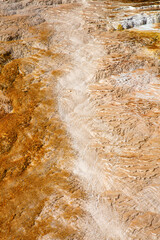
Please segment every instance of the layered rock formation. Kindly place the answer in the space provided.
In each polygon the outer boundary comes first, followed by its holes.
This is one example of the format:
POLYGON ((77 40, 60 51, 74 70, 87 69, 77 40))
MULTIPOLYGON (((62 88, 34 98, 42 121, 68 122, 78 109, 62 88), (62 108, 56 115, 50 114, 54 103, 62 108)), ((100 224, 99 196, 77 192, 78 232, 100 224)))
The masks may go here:
POLYGON ((159 161, 160 149, 159 145, 160 139, 159 119, 160 115, 160 62, 159 1, 53 1, 28 0, 22 1, 11 0, 5 1, 0 0, 0 7, 0 157, 0 239, 13 240, 28 239, 48 240, 60 239, 71 240, 120 240, 160 240, 160 234, 160 168, 159 161))

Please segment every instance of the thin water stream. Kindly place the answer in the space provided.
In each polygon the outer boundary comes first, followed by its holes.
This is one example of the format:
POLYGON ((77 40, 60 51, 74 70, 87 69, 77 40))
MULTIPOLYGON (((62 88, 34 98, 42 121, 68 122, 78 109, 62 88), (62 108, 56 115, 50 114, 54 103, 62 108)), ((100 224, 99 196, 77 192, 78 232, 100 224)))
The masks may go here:
POLYGON ((66 14, 65 18, 66 18, 68 27, 70 31, 66 31, 66 20, 64 26, 65 38, 68 38, 69 43, 65 49, 66 54, 71 54, 72 62, 72 68, 66 75, 59 79, 57 86, 59 111, 61 118, 66 124, 68 132, 72 139, 73 148, 76 152, 78 157, 71 165, 71 170, 81 181, 88 195, 88 199, 83 206, 87 214, 86 217, 86 227, 87 229, 85 239, 95 239, 93 240, 102 239, 106 240, 112 237, 123 240, 126 239, 124 232, 117 215, 111 208, 105 198, 102 198, 103 193, 108 189, 108 183, 106 182, 105 175, 103 171, 103 165, 96 152, 95 148, 91 147, 95 144, 94 120, 95 112, 94 102, 90 100, 89 86, 95 82, 95 74, 97 70, 99 60, 103 55, 103 46, 98 43, 95 39, 88 35, 84 29, 85 23, 82 14, 85 7, 85 3, 82 8, 78 13, 66 14), (70 53, 70 47, 72 47, 72 53, 70 53))

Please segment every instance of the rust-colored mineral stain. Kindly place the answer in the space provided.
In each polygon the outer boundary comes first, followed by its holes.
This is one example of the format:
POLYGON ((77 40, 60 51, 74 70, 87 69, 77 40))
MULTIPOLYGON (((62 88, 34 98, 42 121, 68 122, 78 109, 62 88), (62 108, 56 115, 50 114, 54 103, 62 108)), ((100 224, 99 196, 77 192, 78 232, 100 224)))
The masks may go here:
MULTIPOLYGON (((51 232, 54 238, 64 239, 75 234, 75 229, 69 226, 65 227, 58 219, 48 218, 36 222, 37 217, 39 216, 50 196, 65 191, 65 195, 69 196, 73 195, 72 199, 79 199, 84 197, 83 191, 77 191, 77 187, 72 186, 75 181, 69 172, 61 169, 58 157, 62 158, 62 163, 73 157, 73 153, 64 128, 57 114, 55 97, 52 93, 52 98, 48 97, 47 88, 43 89, 44 83, 40 82, 34 83, 34 75, 29 83, 26 82, 26 75, 23 71, 27 63, 21 59, 16 59, 6 64, 2 63, 2 70, 0 76, 0 84, 5 96, 9 98, 12 106, 12 113, 4 113, 0 120, 0 183, 1 189, 0 212, 0 221, 1 227, 0 234, 0 238, 5 240, 12 239, 37 239, 38 236, 42 236, 51 232), (47 160, 46 156, 48 149, 52 149, 50 158, 47 160), (46 116, 51 112, 53 116, 51 120, 46 116), (41 109, 41 105, 46 107, 41 109)), ((64 215, 64 219, 69 219, 81 214, 81 210, 61 205, 64 215)), ((40 41, 47 41, 49 32, 48 30, 40 32, 40 41)), ((54 70, 52 73, 54 80, 63 73, 59 70, 54 70)), ((45 56, 50 57, 57 56, 49 50, 45 52, 45 56)), ((45 71, 40 71, 41 75, 45 74, 45 71)))
POLYGON ((149 31, 136 31, 138 32, 133 31, 132 33, 132 30, 129 34, 129 36, 131 40, 133 39, 135 41, 143 43, 143 45, 147 44, 154 45, 159 43, 160 41, 160 33, 149 31))
POLYGON ((128 17, 141 12, 150 10, 157 11, 157 1, 134 0, 109 1, 87 1, 87 4, 72 3, 66 4, 50 5, 52 1, 20 1, 14 2, 10 0, 1 2, 0 65, 0 216, 0 240, 27 240, 58 239, 62 240, 107 239, 157 239, 159 227, 157 208, 159 201, 158 179, 159 175, 159 114, 160 110, 159 99, 159 81, 156 77, 159 64, 159 53, 160 36, 159 32, 139 31, 135 29, 124 30, 119 24, 119 31, 108 28, 117 18, 121 21, 121 16, 128 17), (64 124, 59 115, 59 109, 65 109, 61 117, 65 114, 68 122, 64 124), (78 141, 83 141, 83 136, 85 144, 75 147, 78 141), (138 7, 145 6, 134 10, 128 6, 138 7), (85 165, 81 164, 81 154, 85 165), (66 112, 65 106, 69 106, 66 112))

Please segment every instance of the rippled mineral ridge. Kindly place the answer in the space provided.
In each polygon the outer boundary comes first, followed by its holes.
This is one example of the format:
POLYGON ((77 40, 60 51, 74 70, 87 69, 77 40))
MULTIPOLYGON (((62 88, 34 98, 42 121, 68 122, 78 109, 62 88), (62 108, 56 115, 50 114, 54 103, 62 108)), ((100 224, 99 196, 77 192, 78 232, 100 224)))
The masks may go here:
POLYGON ((160 87, 160 1, 102 0, 76 0, 0 0, 0 239, 5 240, 160 240, 160 87))

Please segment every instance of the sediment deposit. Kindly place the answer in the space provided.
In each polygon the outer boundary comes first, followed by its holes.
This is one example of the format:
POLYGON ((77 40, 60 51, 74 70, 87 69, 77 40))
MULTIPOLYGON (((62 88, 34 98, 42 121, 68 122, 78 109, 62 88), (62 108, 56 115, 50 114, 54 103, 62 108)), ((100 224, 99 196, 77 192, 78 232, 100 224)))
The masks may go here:
POLYGON ((5 1, 0 0, 0 178, 0 239, 5 240, 108 240, 160 240, 160 140, 160 1, 109 1, 85 0, 79 1, 55 0, 26 0, 22 1, 10 0, 5 1))

